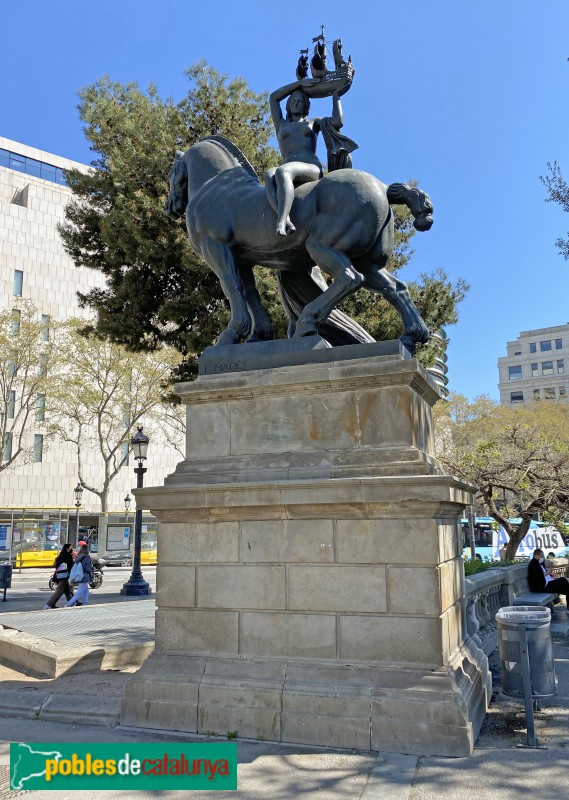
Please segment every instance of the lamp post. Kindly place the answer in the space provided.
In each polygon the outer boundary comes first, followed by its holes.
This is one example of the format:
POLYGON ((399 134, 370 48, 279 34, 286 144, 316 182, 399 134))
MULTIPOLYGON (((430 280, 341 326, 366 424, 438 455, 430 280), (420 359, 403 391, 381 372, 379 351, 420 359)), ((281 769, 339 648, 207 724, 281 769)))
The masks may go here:
POLYGON ((128 547, 130 550, 131 540, 130 534, 129 517, 130 506, 132 499, 128 492, 124 499, 125 512, 126 516, 126 527, 128 530, 128 535, 129 533, 128 540, 129 544, 128 547))
POLYGON ((80 511, 83 487, 80 481, 74 490, 76 513, 76 524, 75 547, 76 547, 80 537, 79 536, 80 511))
MULTIPOLYGON (((135 513, 135 529, 133 567, 130 579, 123 585, 120 594, 130 596, 141 596, 151 594, 151 589, 148 583, 144 580, 141 569, 142 508, 137 507, 135 513)), ((143 488, 143 475, 147 471, 143 464, 145 460, 149 441, 148 437, 143 434, 143 426, 139 424, 137 432, 133 437, 131 443, 134 457, 138 462, 138 466, 133 470, 137 476, 137 489, 143 488)))

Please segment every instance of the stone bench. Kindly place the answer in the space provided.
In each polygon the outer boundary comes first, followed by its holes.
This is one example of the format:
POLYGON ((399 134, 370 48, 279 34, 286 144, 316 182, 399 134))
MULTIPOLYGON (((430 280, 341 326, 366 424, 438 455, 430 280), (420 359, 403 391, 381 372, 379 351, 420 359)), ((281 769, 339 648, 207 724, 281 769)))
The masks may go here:
POLYGON ((518 595, 514 598, 513 603, 514 606, 528 606, 533 605, 550 607, 552 612, 554 603, 558 601, 559 597, 557 593, 537 592, 531 592, 529 591, 518 595))

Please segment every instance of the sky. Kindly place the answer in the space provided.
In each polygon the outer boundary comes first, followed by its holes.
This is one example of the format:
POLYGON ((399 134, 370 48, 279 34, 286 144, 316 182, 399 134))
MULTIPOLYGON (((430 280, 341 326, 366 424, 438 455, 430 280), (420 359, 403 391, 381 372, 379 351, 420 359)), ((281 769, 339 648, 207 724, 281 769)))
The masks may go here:
MULTIPOLYGON (((360 143, 353 165, 389 183, 416 179, 435 204, 435 224, 431 230, 413 237, 414 257, 399 276, 405 281, 442 267, 453 281, 462 276, 471 288, 459 310, 459 324, 448 328, 449 388, 471 398, 484 393, 498 399, 497 360, 520 331, 568 323, 569 265, 558 253, 554 241, 569 230, 569 216, 557 205, 545 202, 546 192, 538 177, 547 173, 547 162, 556 160, 569 180, 569 3, 565 0, 546 0, 540 4, 526 0, 439 0, 396 3, 329 0, 319 5, 293 0, 273 4, 267 0, 218 0, 214 3, 187 0, 101 0, 88 4, 69 0, 31 1, 24 4, 3 0, 0 39, 0 135, 87 164, 93 158, 77 112, 77 91, 105 74, 119 82, 156 83, 161 96, 181 99, 188 90, 185 68, 203 58, 220 72, 244 77, 255 91, 271 91, 293 80, 298 51, 308 46, 324 22, 328 40, 342 37, 345 54, 351 54, 356 72, 353 85, 343 100, 346 135, 360 143)), ((319 116, 330 114, 330 99, 313 102, 312 113, 319 116)))

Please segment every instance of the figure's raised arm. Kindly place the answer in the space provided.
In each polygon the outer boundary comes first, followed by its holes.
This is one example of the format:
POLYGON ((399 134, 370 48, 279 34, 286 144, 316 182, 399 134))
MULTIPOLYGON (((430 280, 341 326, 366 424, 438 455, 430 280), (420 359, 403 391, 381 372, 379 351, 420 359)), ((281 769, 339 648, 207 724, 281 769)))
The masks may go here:
POLYGON ((283 119, 282 111, 280 106, 280 102, 291 95, 295 90, 307 90, 319 83, 318 79, 307 79, 297 80, 272 92, 269 97, 271 113, 274 125, 277 129, 283 119))

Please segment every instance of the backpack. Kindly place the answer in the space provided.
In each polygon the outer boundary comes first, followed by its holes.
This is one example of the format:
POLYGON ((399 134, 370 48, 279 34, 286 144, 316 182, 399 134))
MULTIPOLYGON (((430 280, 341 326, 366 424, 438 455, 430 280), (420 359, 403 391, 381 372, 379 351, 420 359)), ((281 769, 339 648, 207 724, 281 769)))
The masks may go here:
POLYGON ((81 562, 75 562, 71 570, 69 577, 69 581, 72 583, 77 583, 81 582, 84 574, 83 569, 81 562))

